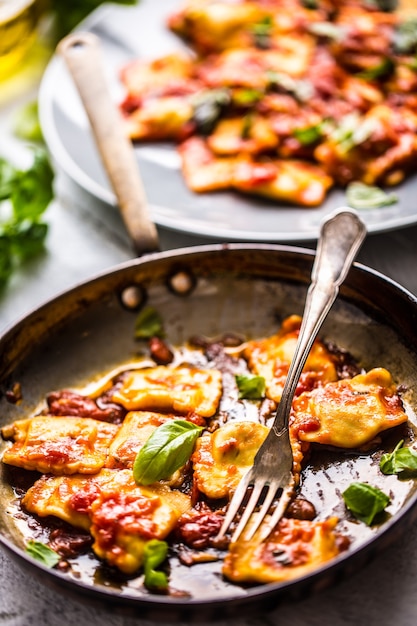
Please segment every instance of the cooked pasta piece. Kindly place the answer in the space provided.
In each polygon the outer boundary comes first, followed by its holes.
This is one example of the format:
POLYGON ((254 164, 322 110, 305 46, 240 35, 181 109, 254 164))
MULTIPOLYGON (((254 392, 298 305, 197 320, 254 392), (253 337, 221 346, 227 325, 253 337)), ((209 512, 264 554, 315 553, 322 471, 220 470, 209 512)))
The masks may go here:
POLYGON ((175 412, 182 414, 193 413, 205 417, 211 417, 216 411, 222 393, 221 373, 214 369, 201 369, 197 367, 183 365, 176 368, 161 366, 132 371, 125 377, 121 386, 116 388, 113 394, 113 401, 122 404, 127 410, 141 410, 175 412))
POLYGON ((208 433, 199 438, 192 458, 194 475, 194 480, 198 489, 207 496, 214 499, 229 498, 237 486, 240 480, 253 463, 255 455, 268 433, 267 427, 255 422, 238 422, 232 421, 209 434, 208 433))
MULTIPOLYGON (((254 457, 267 435, 269 430, 267 427, 255 422, 247 421, 231 421, 213 432, 205 434, 197 440, 196 448, 192 457, 195 485, 203 494, 212 499, 230 498, 244 474, 253 465, 254 457)), ((290 438, 293 451, 293 472, 296 484, 298 483, 301 466, 306 446, 302 446, 290 430, 290 438)))
POLYGON ((30 512, 42 517, 52 515, 73 525, 90 531, 94 539, 93 550, 97 556, 127 574, 133 574, 141 567, 143 560, 143 553, 146 542, 152 538, 163 539, 172 531, 181 515, 191 508, 190 498, 179 491, 160 485, 145 488, 137 485, 130 470, 116 470, 104 469, 98 474, 88 478, 80 475, 60 477, 43 476, 28 491, 22 501, 23 506, 30 512))
POLYGON ((336 381, 304 393, 297 397, 293 404, 293 427, 301 441, 312 442, 346 448, 357 449, 373 440, 379 433, 404 423, 408 420, 401 400, 390 373, 385 368, 375 368, 365 374, 360 374, 351 379, 336 381))
MULTIPOLYGON (((245 347, 244 356, 247 360, 251 371, 265 378, 267 396, 274 401, 279 402, 289 367, 295 348, 301 322, 301 317, 293 315, 284 320, 277 334, 263 339, 250 341, 245 347)), ((303 370, 296 393, 337 380, 336 360, 334 356, 319 339, 316 339, 303 370)))
POLYGON ((3 437, 13 439, 13 445, 5 450, 3 457, 3 462, 11 465, 45 473, 60 474, 72 474, 76 473, 93 474, 97 472, 104 466, 110 445, 119 428, 117 425, 112 424, 90 418, 38 416, 30 419, 19 420, 2 430, 3 437))
POLYGON ((323 521, 312 521, 283 518, 270 536, 264 542, 260 542, 255 538, 249 542, 240 540, 230 545, 229 550, 224 560, 223 573, 226 578, 234 582, 253 583, 260 583, 283 582, 304 576, 315 570, 321 565, 336 557, 340 552, 340 546, 335 529, 338 519, 333 517, 323 521))
POLYGON ((263 197, 287 206, 316 207, 322 205, 334 185, 344 188, 351 182, 359 181, 369 185, 395 186, 402 182, 415 168, 417 160, 417 74, 415 70, 416 42, 408 35, 413 23, 404 10, 395 11, 358 0, 323 0, 319 3, 307 3, 302 0, 233 0, 187 0, 167 19, 167 26, 191 45, 194 51, 173 53, 152 60, 140 59, 129 63, 120 75, 127 94, 121 106, 125 118, 126 132, 133 140, 172 141, 179 145, 183 178, 195 194, 226 190, 263 197))

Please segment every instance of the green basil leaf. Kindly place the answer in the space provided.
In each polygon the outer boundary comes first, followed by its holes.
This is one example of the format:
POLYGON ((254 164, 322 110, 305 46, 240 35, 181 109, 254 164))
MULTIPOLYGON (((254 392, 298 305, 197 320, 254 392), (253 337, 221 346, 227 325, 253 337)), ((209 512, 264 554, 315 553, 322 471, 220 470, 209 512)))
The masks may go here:
POLYGON ((10 241, 7 237, 0 236, 0 290, 6 284, 11 275, 13 271, 13 256, 10 241))
POLYGON ((374 66, 360 72, 355 75, 366 80, 372 80, 380 78, 389 76, 394 71, 395 65, 393 61, 388 57, 386 57, 378 64, 374 66))
POLYGON ((320 140, 326 135, 334 128, 334 122, 329 118, 327 118, 314 125, 303 127, 293 129, 292 134, 302 145, 307 146, 315 143, 320 140))
POLYGON ((364 4, 367 7, 381 11, 391 12, 396 10, 398 6, 398 0, 365 0, 364 4))
POLYGON ((142 309, 136 319, 135 323, 134 336, 136 340, 145 339, 149 339, 153 337, 164 337, 163 321, 161 316, 154 308, 149 306, 142 309))
MULTIPOLYGON (((59 40, 72 30, 93 11, 98 7, 104 3, 104 0, 69 0, 48 0, 47 6, 50 8, 54 18, 54 33, 56 40, 59 40)), ((138 0, 112 0, 112 3, 124 5, 133 5, 137 4, 138 0)))
POLYGON ((41 143, 43 141, 43 137, 38 114, 38 103, 36 100, 26 104, 19 110, 15 120, 14 131, 17 137, 28 141, 41 143))
POLYGON ((270 87, 277 87, 282 89, 287 92, 291 93, 295 98, 301 102, 307 102, 314 94, 314 86, 310 81, 303 79, 297 80, 286 74, 271 70, 267 70, 267 79, 270 87))
POLYGON ((402 439, 392 452, 383 454, 380 460, 380 469, 385 474, 400 474, 401 472, 412 473, 417 472, 417 452, 408 447, 403 446, 404 442, 402 439))
POLYGON ((166 422, 157 428, 138 452, 133 465, 133 475, 136 483, 140 485, 148 485, 163 479, 168 478, 188 461, 193 451, 195 443, 203 429, 184 419, 174 419, 166 422))
POLYGON ((411 17, 398 24, 398 25, 394 33, 394 48, 397 53, 402 54, 411 54, 417 51, 417 17, 411 17))
POLYGON ((236 90, 233 94, 233 103, 239 106, 250 106, 255 104, 263 98, 264 94, 261 90, 255 89, 242 89, 240 90, 236 90))
POLYGON ((253 24, 252 29, 252 33, 254 40, 256 46, 263 49, 267 49, 270 45, 270 38, 272 33, 273 27, 273 20, 271 16, 266 16, 259 22, 253 24))
POLYGON ((249 139, 253 124, 253 114, 249 113, 243 117, 243 123, 241 133, 241 138, 244 139, 249 139))
POLYGON ((342 26, 329 22, 324 21, 322 22, 314 22, 308 25, 308 31, 312 34, 318 37, 329 39, 335 41, 342 41, 345 36, 345 30, 342 26))
POLYGON ((21 221, 28 219, 35 221, 39 219, 46 209, 53 197, 53 189, 52 184, 54 176, 51 166, 45 151, 38 148, 35 152, 33 164, 28 170, 20 172, 16 179, 14 187, 11 196, 15 221, 21 221))
POLYGON ((144 586, 150 589, 166 589, 168 586, 168 578, 164 571, 157 571, 157 569, 166 559, 168 552, 168 546, 167 542, 156 539, 152 539, 146 543, 144 550, 144 586))
POLYGON ((372 186, 359 182, 351 182, 346 189, 346 195, 349 206, 356 209, 365 209, 380 208, 384 206, 388 206, 398 202, 398 196, 393 193, 388 193, 376 186, 372 186))
POLYGON ((18 172, 16 169, 10 162, 3 158, 0 158, 0 201, 8 198, 11 196, 14 184, 18 174, 18 172))
POLYGON ((26 546, 26 552, 35 559, 39 561, 49 568, 53 568, 60 560, 59 554, 53 550, 43 543, 35 540, 29 540, 26 546))
POLYGON ((365 119, 361 119, 360 115, 355 112, 344 116, 337 127, 330 133, 330 139, 338 145, 340 152, 346 153, 356 146, 361 144, 367 140, 376 129, 376 122, 373 118, 365 119))
POLYGON ((246 375, 235 375, 235 379, 238 387, 240 399, 259 399, 265 396, 265 390, 266 386, 264 377, 250 374, 246 375))
POLYGON ((229 89, 225 88, 214 89, 201 91, 192 98, 193 118, 199 132, 204 135, 209 135, 213 130, 223 111, 231 102, 231 95, 229 89))
POLYGON ((360 520, 370 526, 373 522, 375 517, 384 510, 390 502, 390 497, 378 488, 365 483, 355 482, 350 485, 342 494, 343 498, 348 509, 360 520))

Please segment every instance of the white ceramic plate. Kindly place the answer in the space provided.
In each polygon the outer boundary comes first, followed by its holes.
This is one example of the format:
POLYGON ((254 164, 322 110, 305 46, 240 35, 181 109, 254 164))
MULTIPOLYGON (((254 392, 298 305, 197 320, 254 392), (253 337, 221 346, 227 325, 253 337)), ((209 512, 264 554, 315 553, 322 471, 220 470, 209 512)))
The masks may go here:
MULTIPOLYGON (((319 226, 324 216, 336 208, 346 204, 345 194, 339 190, 332 191, 324 204, 315 210, 282 205, 227 192, 197 195, 188 190, 183 180, 175 147, 171 144, 146 144, 135 148, 154 222, 159 226, 175 231, 223 240, 279 242, 296 242, 314 240, 318 237, 319 226)), ((116 201, 107 179, 92 137, 84 110, 62 59, 55 56, 49 64, 42 81, 39 98, 40 118, 45 139, 55 161, 80 186, 109 205, 116 206, 116 201)), ((93 32, 101 38, 106 73, 112 94, 118 103, 123 97, 123 90, 118 78, 121 67, 129 60, 138 57, 153 58, 184 46, 165 26, 165 17, 178 7, 181 0, 141 0, 136 7, 106 6, 97 10, 81 25, 82 29, 93 32)), ((382 232, 417 223, 417 174, 397 189, 399 203, 386 207, 362 212, 369 232, 382 232)))

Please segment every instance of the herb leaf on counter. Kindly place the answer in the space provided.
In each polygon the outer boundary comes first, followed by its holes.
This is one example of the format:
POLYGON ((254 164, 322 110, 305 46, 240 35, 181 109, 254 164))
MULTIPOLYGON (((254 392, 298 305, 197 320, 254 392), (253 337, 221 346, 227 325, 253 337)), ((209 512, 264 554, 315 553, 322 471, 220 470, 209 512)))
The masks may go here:
MULTIPOLYGON (((105 0, 50 0, 50 7, 54 15, 55 26, 55 35, 58 41, 72 30, 93 11, 103 4, 105 0)), ((138 0, 112 0, 113 4, 132 5, 137 4, 138 0)))
POLYGON ((53 183, 54 175, 46 152, 42 149, 35 149, 33 163, 27 170, 21 170, 15 167, 4 158, 0 158, 0 287, 5 285, 18 263, 24 261, 40 252, 43 248, 48 229, 47 224, 42 221, 43 215, 53 197, 53 183))

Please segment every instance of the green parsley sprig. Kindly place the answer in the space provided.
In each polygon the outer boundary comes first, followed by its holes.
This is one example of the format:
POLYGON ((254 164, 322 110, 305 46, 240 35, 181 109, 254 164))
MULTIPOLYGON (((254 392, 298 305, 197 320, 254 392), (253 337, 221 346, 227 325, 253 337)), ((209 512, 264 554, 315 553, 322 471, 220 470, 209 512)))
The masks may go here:
MULTIPOLYGON (((58 41, 72 30, 93 11, 106 2, 103 0, 49 0, 49 6, 54 18, 54 35, 58 41)), ((112 0, 113 4, 132 5, 137 4, 138 0, 112 0)))
POLYGON ((0 157, 0 288, 4 287, 17 266, 40 252, 43 248, 48 229, 48 225, 43 220, 43 215, 53 197, 53 184, 54 174, 47 155, 44 149, 36 148, 32 165, 26 171, 17 168, 4 158, 0 157))

